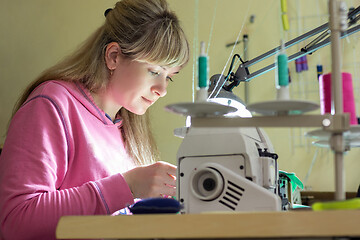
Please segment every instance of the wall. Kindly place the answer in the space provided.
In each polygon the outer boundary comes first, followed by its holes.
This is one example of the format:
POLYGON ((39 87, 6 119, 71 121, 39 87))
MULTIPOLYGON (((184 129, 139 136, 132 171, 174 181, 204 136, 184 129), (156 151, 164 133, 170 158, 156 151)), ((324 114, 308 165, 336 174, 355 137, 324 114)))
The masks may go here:
MULTIPOLYGON (((0 44, 0 143, 4 141, 7 125, 13 106, 22 90, 42 71, 70 53, 104 21, 103 12, 117 1, 109 0, 81 0, 73 1, 67 0, 57 1, 35 0, 30 1, 20 0, 0 0, 0 29, 1 33, 0 44)), ((177 13, 188 36, 193 56, 198 50, 198 41, 210 42, 209 54, 210 58, 210 75, 221 73, 223 69, 227 72, 229 66, 228 61, 229 57, 236 53, 243 55, 243 43, 236 45, 233 49, 224 46, 229 43, 234 42, 239 35, 241 40, 244 33, 249 34, 248 58, 251 59, 277 46, 281 38, 289 40, 327 21, 327 0, 288 0, 288 14, 290 22, 290 30, 284 33, 280 20, 280 5, 278 0, 169 0, 171 6, 177 13), (250 23, 250 15, 255 15, 254 22, 250 23)), ((311 140, 303 137, 304 133, 313 129, 276 129, 270 128, 266 130, 279 156, 280 169, 296 173, 306 184, 309 189, 327 191, 334 190, 334 162, 332 152, 327 149, 320 149, 311 145, 311 140)), ((193 73, 196 66, 191 58, 189 63, 169 86, 168 95, 162 99, 151 109, 155 136, 160 148, 163 160, 175 163, 175 156, 181 140, 173 136, 173 129, 184 126, 186 118, 164 111, 164 107, 171 103, 193 101, 193 80, 197 78, 193 73)), ((330 47, 325 47, 308 57, 309 71, 299 74, 295 73, 293 62, 289 64, 292 78, 291 92, 292 98, 319 101, 315 66, 319 63, 323 64, 326 73, 331 71, 330 54, 330 47)), ((357 112, 359 112, 359 57, 360 53, 359 32, 342 41, 344 57, 343 69, 353 74, 357 104, 357 112)), ((274 81, 275 71, 271 71, 252 80, 249 85, 250 91, 249 103, 275 99, 274 81)), ((358 158, 359 148, 354 148, 345 156, 346 172, 346 187, 348 191, 355 191, 360 182, 360 162, 358 158)), ((251 68, 250 71, 254 71, 274 61, 274 56, 251 68)), ((244 89, 241 85, 233 91, 244 99, 244 89)), ((360 0, 346 1, 347 5, 356 7, 360 5, 360 0)), ((289 55, 297 51, 303 45, 299 45, 288 50, 289 55)))

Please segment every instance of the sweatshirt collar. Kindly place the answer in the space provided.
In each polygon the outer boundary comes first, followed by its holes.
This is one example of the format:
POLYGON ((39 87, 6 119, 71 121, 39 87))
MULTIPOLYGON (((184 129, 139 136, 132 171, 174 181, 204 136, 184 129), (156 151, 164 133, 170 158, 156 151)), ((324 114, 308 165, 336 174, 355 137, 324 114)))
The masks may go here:
POLYGON ((113 121, 110 116, 106 113, 105 114, 105 115, 109 120, 113 122, 113 124, 117 126, 117 127, 121 127, 122 125, 122 121, 123 121, 121 117, 120 117, 118 113, 113 121))
POLYGON ((85 99, 87 100, 96 111, 99 117, 102 121, 104 124, 109 125, 113 124, 118 127, 121 127, 122 125, 122 118, 121 118, 118 113, 113 121, 110 116, 97 106, 89 90, 83 85, 77 82, 76 81, 76 86, 85 99))

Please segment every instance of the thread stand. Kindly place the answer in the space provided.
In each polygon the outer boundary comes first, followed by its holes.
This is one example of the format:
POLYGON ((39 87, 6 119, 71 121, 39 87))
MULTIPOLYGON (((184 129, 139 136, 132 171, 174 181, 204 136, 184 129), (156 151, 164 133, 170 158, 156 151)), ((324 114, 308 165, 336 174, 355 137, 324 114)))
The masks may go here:
POLYGON ((255 112, 264 115, 296 115, 303 114, 303 113, 315 110, 319 108, 318 104, 313 102, 301 100, 276 100, 272 101, 269 101, 261 102, 250 104, 246 107, 249 111, 255 112))

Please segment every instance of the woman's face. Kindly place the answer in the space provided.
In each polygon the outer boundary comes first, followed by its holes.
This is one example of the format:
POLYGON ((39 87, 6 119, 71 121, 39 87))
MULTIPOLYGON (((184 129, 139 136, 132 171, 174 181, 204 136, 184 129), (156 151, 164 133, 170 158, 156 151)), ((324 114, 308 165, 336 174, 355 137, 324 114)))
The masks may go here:
POLYGON ((165 96, 167 92, 167 87, 173 76, 179 72, 180 67, 171 67, 169 68, 144 62, 127 60, 123 58, 118 63, 112 75, 107 89, 113 102, 133 113, 140 115, 144 114, 149 107, 161 97, 165 96))

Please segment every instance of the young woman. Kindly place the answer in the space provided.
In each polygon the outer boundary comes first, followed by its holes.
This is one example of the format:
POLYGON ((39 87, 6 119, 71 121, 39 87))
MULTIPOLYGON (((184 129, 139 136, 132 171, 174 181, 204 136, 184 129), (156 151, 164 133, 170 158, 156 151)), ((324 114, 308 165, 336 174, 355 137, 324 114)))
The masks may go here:
POLYGON ((176 166, 159 161, 156 147, 149 128, 147 109, 161 97, 165 97, 167 86, 172 77, 187 63, 189 56, 189 47, 176 15, 170 11, 165 0, 122 0, 116 4, 114 8, 106 12, 106 21, 83 45, 77 52, 46 71, 27 88, 16 107, 8 131, 0 160, 0 236, 4 239, 54 239, 56 224, 62 215, 81 215, 110 214, 133 203, 134 198, 143 198, 175 195, 175 182, 176 166))

